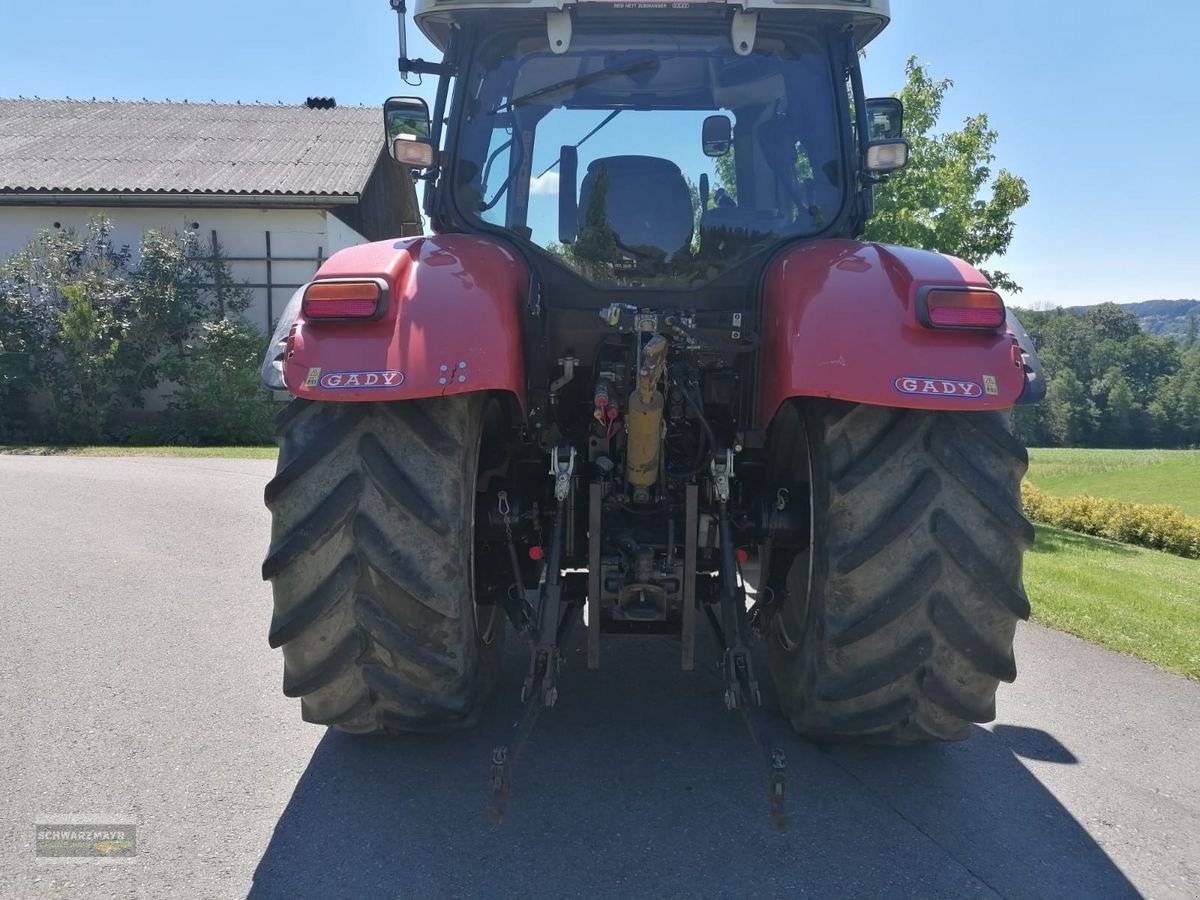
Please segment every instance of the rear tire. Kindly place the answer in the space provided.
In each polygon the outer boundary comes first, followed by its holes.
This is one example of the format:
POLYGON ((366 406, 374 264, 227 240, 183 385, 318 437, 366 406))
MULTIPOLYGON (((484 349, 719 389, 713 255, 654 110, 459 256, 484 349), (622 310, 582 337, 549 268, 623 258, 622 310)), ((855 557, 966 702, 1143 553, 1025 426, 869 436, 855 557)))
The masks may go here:
POLYGON ((1010 436, 1005 413, 942 413, 836 403, 793 403, 782 410, 771 436, 772 464, 777 478, 793 470, 800 493, 806 478, 811 482, 812 546, 791 562, 785 598, 769 629, 769 660, 784 712, 799 732, 816 738, 899 744, 967 738, 972 724, 995 718, 994 697, 999 681, 1011 682, 1016 674, 1012 645, 1017 620, 1029 617, 1029 604, 1022 586, 1022 556, 1033 543, 1033 529, 1021 510, 1019 484, 1028 464, 1027 452, 1010 436))
POLYGON ((476 473, 488 406, 484 395, 464 396, 390 403, 324 403, 294 400, 277 419, 277 438, 281 449, 276 477, 266 486, 265 499, 273 517, 271 548, 263 566, 263 577, 272 582, 275 604, 269 644, 284 651, 284 694, 300 698, 304 720, 352 733, 436 731, 472 726, 477 721, 499 670, 504 623, 494 606, 475 609, 473 586, 473 547, 476 473))

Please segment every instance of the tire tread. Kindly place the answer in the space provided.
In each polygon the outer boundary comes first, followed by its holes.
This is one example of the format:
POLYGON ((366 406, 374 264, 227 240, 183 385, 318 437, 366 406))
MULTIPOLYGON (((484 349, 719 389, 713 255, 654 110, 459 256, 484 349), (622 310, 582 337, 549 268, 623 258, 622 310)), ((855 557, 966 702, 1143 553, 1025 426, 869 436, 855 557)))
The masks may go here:
POLYGON ((495 647, 484 647, 476 635, 470 573, 475 473, 486 400, 481 394, 394 403, 334 404, 296 400, 278 416, 276 425, 281 451, 278 471, 264 493, 273 517, 272 543, 263 565, 263 577, 272 582, 275 606, 268 641, 284 655, 283 694, 300 699, 304 720, 352 733, 436 731, 468 727, 478 719, 496 671, 495 647))
POLYGON ((966 738, 973 724, 994 719, 996 686, 1017 677, 1012 647, 1016 622, 1031 613, 1021 578, 1021 555, 1032 545, 1033 529, 1020 508, 1019 487, 1029 455, 1009 433, 1005 417, 998 413, 950 413, 889 409, 827 401, 792 401, 793 408, 784 412, 773 466, 796 469, 794 445, 809 447, 814 509, 813 582, 795 566, 788 580, 787 607, 772 620, 769 657, 782 708, 799 732, 823 740, 902 744, 966 738))

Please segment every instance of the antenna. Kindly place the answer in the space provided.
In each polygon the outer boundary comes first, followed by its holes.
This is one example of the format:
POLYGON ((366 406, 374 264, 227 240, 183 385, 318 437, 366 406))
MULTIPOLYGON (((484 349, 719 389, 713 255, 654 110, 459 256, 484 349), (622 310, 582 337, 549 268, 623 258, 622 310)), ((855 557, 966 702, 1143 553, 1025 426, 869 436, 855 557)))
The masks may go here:
POLYGON ((401 72, 406 71, 408 59, 407 45, 406 0, 390 0, 390 6, 397 15, 398 20, 399 58, 401 72))

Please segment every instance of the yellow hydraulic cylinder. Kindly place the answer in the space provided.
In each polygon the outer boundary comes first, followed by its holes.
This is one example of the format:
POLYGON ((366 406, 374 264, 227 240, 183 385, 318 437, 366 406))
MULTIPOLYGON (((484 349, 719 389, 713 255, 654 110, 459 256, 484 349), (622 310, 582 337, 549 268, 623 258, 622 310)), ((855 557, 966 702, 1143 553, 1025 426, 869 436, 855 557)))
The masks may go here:
POLYGON ((631 396, 626 415, 628 427, 627 456, 627 477, 631 488, 635 493, 649 490, 658 480, 661 450, 661 431, 665 405, 663 394, 655 389, 649 403, 645 403, 636 391, 631 396))
POLYGON ((628 438, 626 449, 627 467, 627 479, 636 501, 644 502, 649 490, 658 481, 662 448, 662 432, 665 404, 664 396, 657 386, 665 370, 668 341, 659 335, 649 341, 642 350, 642 359, 636 387, 630 398, 626 415, 628 438))

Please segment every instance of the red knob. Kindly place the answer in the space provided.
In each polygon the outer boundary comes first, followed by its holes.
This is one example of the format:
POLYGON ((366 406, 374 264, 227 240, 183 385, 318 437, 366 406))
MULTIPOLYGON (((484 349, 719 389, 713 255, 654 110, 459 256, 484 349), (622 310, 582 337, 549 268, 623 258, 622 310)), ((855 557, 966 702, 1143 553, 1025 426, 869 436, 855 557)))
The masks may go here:
POLYGON ((543 559, 545 555, 545 552, 543 548, 539 546, 531 546, 528 551, 529 558, 534 561, 539 561, 543 559))

